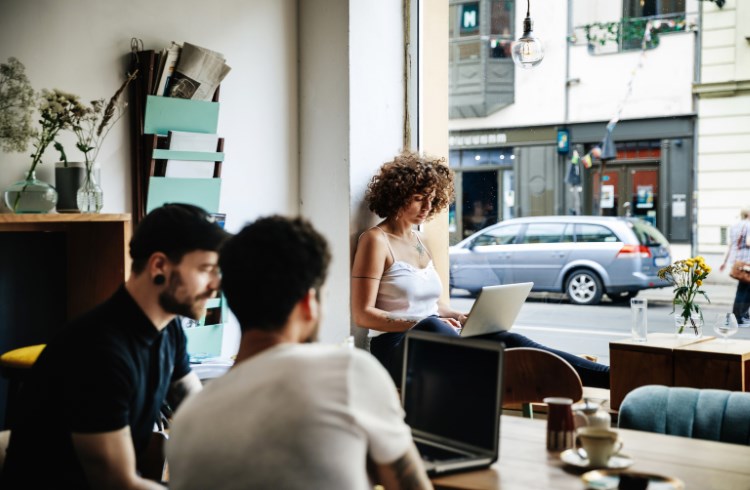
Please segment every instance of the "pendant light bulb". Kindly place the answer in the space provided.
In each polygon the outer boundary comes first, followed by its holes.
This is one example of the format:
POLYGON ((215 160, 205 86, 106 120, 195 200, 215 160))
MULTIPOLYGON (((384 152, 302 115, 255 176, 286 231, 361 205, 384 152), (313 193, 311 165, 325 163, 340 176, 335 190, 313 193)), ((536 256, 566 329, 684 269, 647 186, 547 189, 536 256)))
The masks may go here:
POLYGON ((516 65, 524 69, 529 69, 538 65, 542 60, 544 56, 543 46, 540 40, 533 35, 533 22, 530 16, 530 0, 528 0, 526 17, 523 24, 523 34, 517 41, 513 43, 511 50, 513 60, 516 65))

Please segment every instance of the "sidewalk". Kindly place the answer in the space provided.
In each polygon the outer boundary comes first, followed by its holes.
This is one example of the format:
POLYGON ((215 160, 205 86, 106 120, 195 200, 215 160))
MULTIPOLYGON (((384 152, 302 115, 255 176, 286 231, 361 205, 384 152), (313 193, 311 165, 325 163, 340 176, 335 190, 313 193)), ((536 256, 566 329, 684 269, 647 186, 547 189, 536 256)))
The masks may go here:
MULTIPOLYGON (((736 289, 736 282, 713 282, 707 281, 702 288, 708 296, 712 305, 724 305, 733 306, 736 289)), ((638 296, 649 300, 649 302, 671 304, 673 297, 672 288, 668 287, 666 288, 642 290, 638 296)), ((701 298, 701 305, 705 302, 701 298)))

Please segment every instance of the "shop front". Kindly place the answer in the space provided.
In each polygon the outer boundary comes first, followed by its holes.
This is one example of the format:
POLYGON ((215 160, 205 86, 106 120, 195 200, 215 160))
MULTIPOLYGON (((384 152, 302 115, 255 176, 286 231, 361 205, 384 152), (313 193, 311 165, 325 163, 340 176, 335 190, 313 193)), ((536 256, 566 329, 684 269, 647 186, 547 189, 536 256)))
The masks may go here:
POLYGON ((604 163, 593 157, 590 167, 579 161, 580 185, 570 185, 568 178, 573 150, 584 156, 601 143, 605 130, 606 122, 574 124, 567 126, 570 142, 570 153, 562 154, 557 153, 557 126, 479 131, 453 131, 450 136, 450 165, 456 174, 456 201, 450 210, 450 240, 452 244, 491 224, 514 217, 572 214, 639 217, 653 224, 673 243, 691 243, 693 216, 693 139, 694 117, 680 117, 621 121, 613 131, 617 157, 604 163))

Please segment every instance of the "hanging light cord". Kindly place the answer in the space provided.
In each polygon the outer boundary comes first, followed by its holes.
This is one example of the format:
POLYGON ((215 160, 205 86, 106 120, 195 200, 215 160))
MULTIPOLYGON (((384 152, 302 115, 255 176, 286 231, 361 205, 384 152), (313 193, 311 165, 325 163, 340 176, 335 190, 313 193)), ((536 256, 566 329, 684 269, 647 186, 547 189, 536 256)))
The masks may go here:
POLYGON ((529 17, 530 15, 530 0, 527 0, 527 12, 526 17, 529 17))

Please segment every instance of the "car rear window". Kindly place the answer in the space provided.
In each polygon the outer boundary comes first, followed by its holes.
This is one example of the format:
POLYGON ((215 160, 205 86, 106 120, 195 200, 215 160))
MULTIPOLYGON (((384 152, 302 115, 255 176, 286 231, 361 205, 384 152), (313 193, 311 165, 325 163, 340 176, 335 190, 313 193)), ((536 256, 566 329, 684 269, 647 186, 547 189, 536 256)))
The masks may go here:
POLYGON ((576 224, 576 242, 616 242, 620 240, 610 229, 602 225, 588 224, 576 224))
POLYGON ((662 246, 669 247, 669 242, 660 231, 648 223, 642 220, 634 220, 627 221, 637 237, 640 244, 648 246, 662 246))

